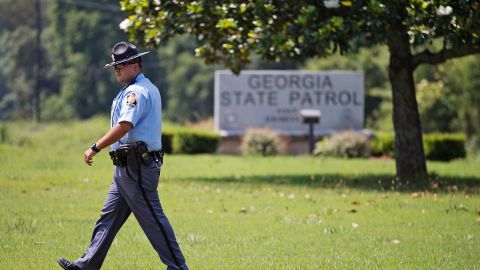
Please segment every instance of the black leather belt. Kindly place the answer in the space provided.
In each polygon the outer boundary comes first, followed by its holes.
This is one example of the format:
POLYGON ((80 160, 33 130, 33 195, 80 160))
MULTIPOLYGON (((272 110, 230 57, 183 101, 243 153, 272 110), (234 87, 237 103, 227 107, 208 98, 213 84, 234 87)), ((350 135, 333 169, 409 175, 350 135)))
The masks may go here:
POLYGON ((162 165, 163 163, 164 152, 160 150, 154 151, 148 151, 146 144, 142 142, 137 142, 135 143, 127 144, 123 144, 115 150, 109 152, 109 153, 114 165, 124 167, 128 164, 133 165, 132 162, 138 160, 142 162, 146 165, 150 164, 152 160, 158 160, 162 165))

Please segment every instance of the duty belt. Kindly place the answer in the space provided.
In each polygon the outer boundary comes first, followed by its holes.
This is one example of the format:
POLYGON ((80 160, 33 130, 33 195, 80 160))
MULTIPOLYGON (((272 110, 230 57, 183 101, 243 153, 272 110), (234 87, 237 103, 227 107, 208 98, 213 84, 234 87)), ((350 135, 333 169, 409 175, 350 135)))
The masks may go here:
POLYGON ((160 150, 156 151, 148 151, 147 145, 143 141, 132 143, 119 145, 121 146, 116 149, 109 152, 111 158, 113 162, 113 165, 122 167, 131 166, 135 169, 140 165, 140 162, 146 165, 150 165, 153 160, 157 160, 160 162, 160 166, 163 162, 164 152, 160 150))

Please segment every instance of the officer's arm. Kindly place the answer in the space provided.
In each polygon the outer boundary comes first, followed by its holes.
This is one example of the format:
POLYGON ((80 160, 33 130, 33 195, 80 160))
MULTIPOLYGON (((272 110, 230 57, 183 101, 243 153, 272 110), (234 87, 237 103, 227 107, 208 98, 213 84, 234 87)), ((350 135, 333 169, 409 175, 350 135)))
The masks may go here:
MULTIPOLYGON (((122 121, 110 129, 101 139, 96 142, 96 148, 100 149, 104 148, 116 142, 126 134, 133 126, 130 122, 122 121)), ((84 154, 84 160, 87 165, 91 166, 93 162, 93 158, 96 153, 92 148, 88 148, 84 154)))
POLYGON ((116 142, 120 139, 133 127, 132 123, 126 121, 122 121, 110 129, 101 139, 96 142, 96 147, 100 149, 102 149, 116 142))

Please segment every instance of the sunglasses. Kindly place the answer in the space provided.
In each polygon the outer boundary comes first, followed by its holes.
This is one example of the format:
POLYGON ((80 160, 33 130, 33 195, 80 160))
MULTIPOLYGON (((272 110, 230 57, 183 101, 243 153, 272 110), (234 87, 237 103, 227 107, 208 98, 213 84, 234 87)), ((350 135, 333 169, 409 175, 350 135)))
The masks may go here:
POLYGON ((119 70, 123 68, 128 65, 130 65, 138 62, 136 61, 126 61, 128 62, 121 63, 113 66, 115 70, 119 70))

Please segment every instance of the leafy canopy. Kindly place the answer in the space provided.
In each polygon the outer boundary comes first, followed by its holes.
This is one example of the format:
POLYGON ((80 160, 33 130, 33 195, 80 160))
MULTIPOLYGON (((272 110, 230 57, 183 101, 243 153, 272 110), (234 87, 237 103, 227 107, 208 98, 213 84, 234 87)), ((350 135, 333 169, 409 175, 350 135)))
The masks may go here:
POLYGON ((398 0, 384 1, 374 0, 340 1, 331 0, 319 1, 314 0, 282 1, 277 0, 219 1, 204 0, 190 1, 175 0, 171 1, 124 0, 119 2, 128 18, 121 25, 135 40, 143 45, 158 46, 172 36, 187 33, 194 35, 199 45, 195 53, 209 63, 223 62, 236 73, 248 62, 253 51, 269 60, 293 59, 299 61, 312 57, 322 56, 339 51, 343 53, 351 50, 351 40, 360 40, 363 45, 370 46, 380 43, 388 43, 394 32, 403 31, 408 34, 410 45, 422 49, 433 47, 435 40, 441 40, 442 49, 479 46, 480 34, 480 2, 473 0, 429 0, 398 0))

